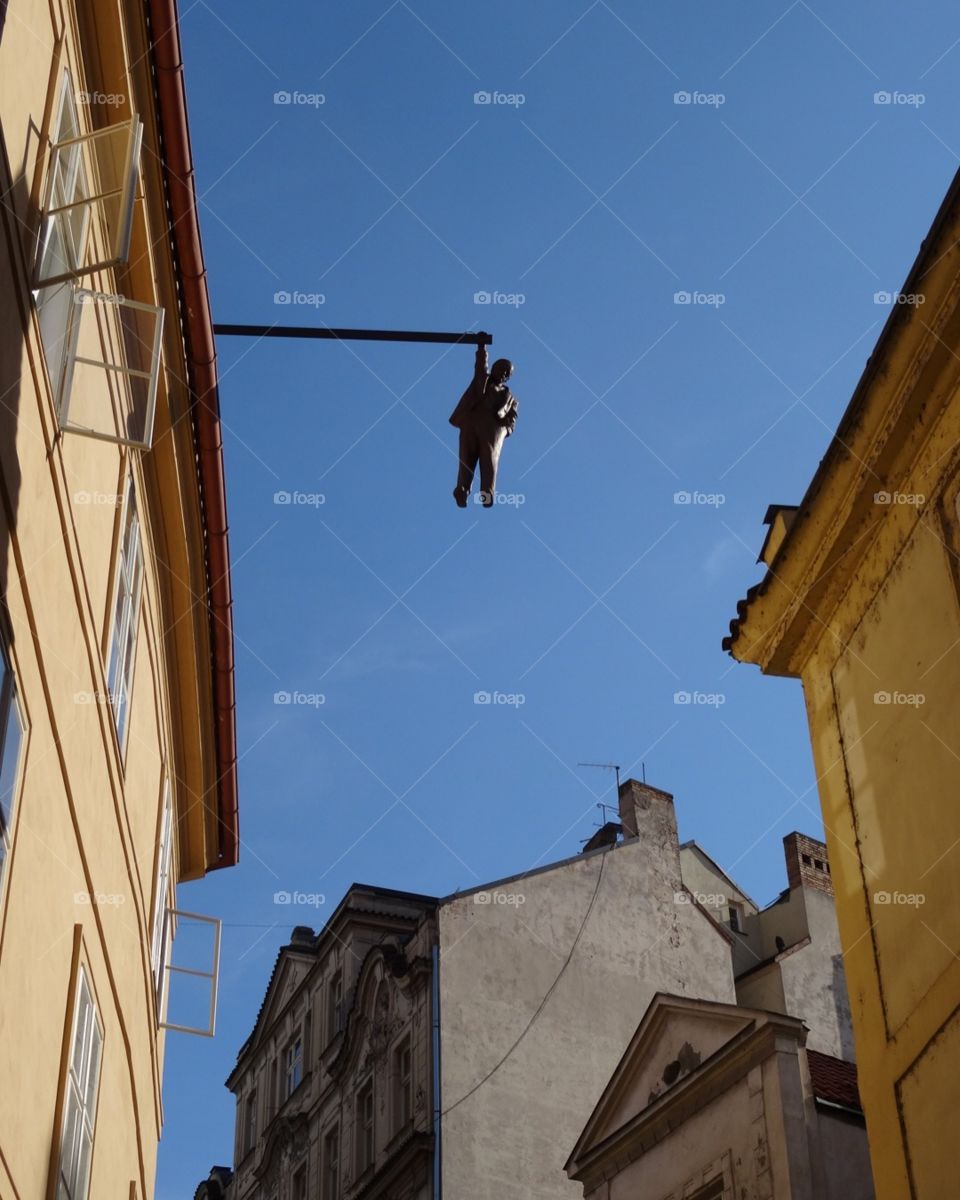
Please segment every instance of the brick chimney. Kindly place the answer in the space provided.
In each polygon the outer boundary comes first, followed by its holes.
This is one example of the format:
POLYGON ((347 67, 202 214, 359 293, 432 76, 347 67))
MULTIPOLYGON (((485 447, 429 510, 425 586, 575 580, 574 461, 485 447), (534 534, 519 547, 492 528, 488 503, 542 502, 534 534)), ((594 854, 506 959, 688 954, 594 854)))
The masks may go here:
POLYGON ((789 889, 793 890, 801 886, 812 888, 833 896, 834 892, 825 843, 794 831, 783 839, 789 889))

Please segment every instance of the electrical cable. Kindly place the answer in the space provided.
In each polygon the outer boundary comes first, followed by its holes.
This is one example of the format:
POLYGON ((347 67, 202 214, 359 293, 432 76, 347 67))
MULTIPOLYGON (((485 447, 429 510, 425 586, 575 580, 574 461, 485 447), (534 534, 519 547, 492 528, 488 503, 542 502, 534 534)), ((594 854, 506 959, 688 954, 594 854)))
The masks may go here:
POLYGON ((556 977, 537 1008, 517 1038, 498 1062, 467 1092, 447 1108, 442 1110, 441 1117, 446 1116, 471 1096, 500 1069, 525 1037, 544 1008, 558 985, 573 957, 595 904, 599 891, 607 855, 603 854, 600 859, 600 865, 595 888, 586 912, 567 956, 556 977))

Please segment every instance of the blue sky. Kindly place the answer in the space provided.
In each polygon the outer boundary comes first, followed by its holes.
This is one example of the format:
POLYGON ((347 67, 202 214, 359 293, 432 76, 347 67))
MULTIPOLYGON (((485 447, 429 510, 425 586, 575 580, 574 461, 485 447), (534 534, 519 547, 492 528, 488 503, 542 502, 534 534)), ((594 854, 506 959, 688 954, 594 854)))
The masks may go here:
POLYGON ((614 796, 612 774, 576 767, 579 760, 614 763, 675 795, 681 838, 695 838, 762 904, 784 887, 782 835, 822 830, 800 686, 732 663, 719 647, 737 600, 755 580, 766 504, 800 499, 871 350, 958 162, 960 13, 949 3, 762 4, 545 0, 466 6, 427 0, 261 5, 245 0, 181 2, 193 146, 215 320, 493 332, 495 354, 514 359, 520 422, 504 449, 495 510, 454 506, 455 435, 446 418, 472 373, 471 347, 219 340, 235 602, 242 846, 240 867, 180 888, 179 903, 225 920, 217 1039, 168 1038, 158 1198, 187 1196, 213 1163, 231 1162, 234 1110, 223 1081, 252 1025, 278 948, 296 923, 319 926, 353 880, 440 895, 575 853, 614 796), (276 891, 323 894, 323 905, 277 905, 276 891), (496 692, 523 702, 475 704, 475 692, 496 692), (676 704, 677 691, 714 697, 714 703, 676 704))

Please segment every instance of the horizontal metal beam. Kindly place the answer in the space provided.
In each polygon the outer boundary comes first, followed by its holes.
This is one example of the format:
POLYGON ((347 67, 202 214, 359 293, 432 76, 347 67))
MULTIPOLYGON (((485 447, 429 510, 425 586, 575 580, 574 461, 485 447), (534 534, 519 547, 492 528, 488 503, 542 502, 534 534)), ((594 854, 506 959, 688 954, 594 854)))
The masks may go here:
POLYGON ((230 336, 271 337, 341 340, 364 340, 489 345, 493 342, 492 335, 482 331, 457 333, 360 329, 266 325, 213 324, 215 334, 230 336))

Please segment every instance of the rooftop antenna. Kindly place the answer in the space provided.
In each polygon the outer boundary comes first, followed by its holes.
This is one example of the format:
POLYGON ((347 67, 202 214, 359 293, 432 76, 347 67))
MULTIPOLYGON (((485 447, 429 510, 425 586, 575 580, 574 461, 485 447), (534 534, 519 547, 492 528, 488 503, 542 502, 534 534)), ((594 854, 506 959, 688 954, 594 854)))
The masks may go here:
POLYGON ((619 815, 620 771, 620 764, 587 762, 578 762, 577 765, 597 769, 612 770, 615 772, 616 784, 617 806, 611 806, 601 802, 597 806, 601 808, 602 815, 605 821, 605 809, 609 809, 619 815))

